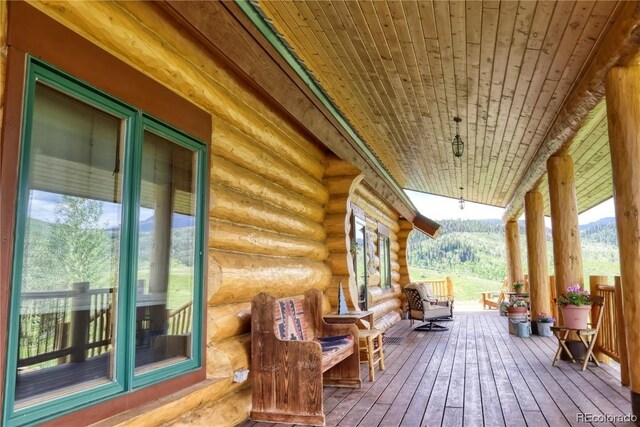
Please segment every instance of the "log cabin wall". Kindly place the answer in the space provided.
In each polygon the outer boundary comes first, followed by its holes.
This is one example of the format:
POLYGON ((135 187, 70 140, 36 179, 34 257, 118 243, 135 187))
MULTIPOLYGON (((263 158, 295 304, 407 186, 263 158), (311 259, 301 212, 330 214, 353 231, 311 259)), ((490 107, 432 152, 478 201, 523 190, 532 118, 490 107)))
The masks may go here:
MULTIPOLYGON (((411 282, 408 266, 407 255, 408 239, 414 228, 413 223, 403 218, 399 220, 398 242, 399 246, 398 257, 398 263, 400 267, 399 272, 400 275, 399 284, 403 291, 404 287, 411 282)), ((404 309, 404 303, 406 299, 404 292, 401 292, 400 297, 402 304, 402 308, 404 309)))
POLYGON ((133 413, 118 416, 108 424, 137 425, 157 425, 168 422, 206 424, 213 420, 218 425, 235 425, 247 417, 250 407, 250 382, 232 383, 234 370, 250 368, 250 301, 255 294, 264 291, 280 296, 300 294, 309 288, 328 289, 332 275, 327 261, 324 222, 329 193, 322 181, 325 168, 325 154, 316 144, 278 113, 228 68, 182 30, 176 27, 164 12, 151 3, 73 2, 53 2, 35 1, 34 7, 212 114, 211 159, 210 221, 206 354, 207 381, 133 413))
POLYGON ((349 163, 330 154, 326 159, 325 177, 323 181, 329 192, 329 200, 326 207, 325 228, 327 238, 326 242, 329 253, 328 258, 328 264, 332 272, 331 284, 326 293, 332 307, 338 307, 338 290, 341 282, 347 304, 350 309, 357 309, 357 292, 352 258, 350 252, 350 235, 352 210, 351 205, 351 196, 363 178, 361 171, 349 163))
POLYGON ((401 266, 399 259, 400 246, 398 236, 400 229, 398 214, 379 196, 375 193, 364 183, 360 183, 355 189, 351 197, 351 202, 364 210, 365 214, 368 234, 368 241, 373 243, 374 256, 368 262, 368 268, 374 274, 369 274, 368 289, 369 310, 374 311, 374 328, 384 331, 396 323, 401 319, 401 266), (379 222, 389 229, 390 253, 391 281, 391 289, 381 289, 380 284, 380 275, 378 247, 378 226, 379 222))

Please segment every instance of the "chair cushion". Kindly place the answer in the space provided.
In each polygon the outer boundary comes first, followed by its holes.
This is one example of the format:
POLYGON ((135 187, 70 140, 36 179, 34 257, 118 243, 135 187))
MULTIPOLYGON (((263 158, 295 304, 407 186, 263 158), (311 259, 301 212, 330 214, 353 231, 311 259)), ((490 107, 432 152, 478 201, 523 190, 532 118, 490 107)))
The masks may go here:
POLYGON ((422 282, 410 283, 412 284, 406 285, 411 289, 416 289, 420 295, 421 299, 433 302, 437 301, 437 298, 433 294, 432 286, 427 283, 422 282))
POLYGON ((341 335, 343 336, 325 337, 316 338, 314 341, 319 342, 322 347, 322 372, 325 371, 346 358, 353 353, 354 345, 354 337, 351 335, 341 335))
POLYGON ((289 340, 294 341, 305 340, 309 340, 313 338, 313 330, 304 312, 304 296, 280 299, 276 301, 274 317, 275 322, 274 331, 277 337, 282 340, 289 340))
POLYGON ((436 318, 441 317, 447 317, 451 315, 451 311, 449 307, 446 307, 438 305, 428 305, 429 308, 423 312, 423 320, 427 320, 436 318))

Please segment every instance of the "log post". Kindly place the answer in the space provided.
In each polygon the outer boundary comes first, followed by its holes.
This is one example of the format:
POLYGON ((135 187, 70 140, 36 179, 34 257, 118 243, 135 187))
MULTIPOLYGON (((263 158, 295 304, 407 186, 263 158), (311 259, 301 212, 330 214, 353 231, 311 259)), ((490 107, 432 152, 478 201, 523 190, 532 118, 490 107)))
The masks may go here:
POLYGON ((618 346, 620 357, 621 383, 626 386, 629 386, 630 382, 629 363, 629 357, 627 349, 626 336, 626 329, 624 317, 624 311, 622 293, 622 288, 620 276, 615 276, 615 302, 617 310, 616 311, 616 323, 618 346))
POLYGON ((555 276, 557 295, 565 293, 566 288, 576 284, 584 285, 582 256, 580 242, 573 161, 569 155, 555 156, 550 157, 547 163, 551 214, 555 276))
POLYGON ((550 291, 548 283, 549 279, 547 261, 546 238, 544 219, 544 205, 542 195, 538 190, 533 190, 525 194, 526 233, 527 239, 529 282, 529 287, 531 306, 531 314, 533 322, 538 319, 538 313, 543 312, 552 316, 550 291))
MULTIPOLYGON (((573 159, 568 155, 554 155, 549 158, 547 162, 549 191, 551 213, 556 293, 557 297, 565 293, 567 288, 575 284, 584 285, 582 257, 579 232, 577 205, 573 159)), ((576 357, 580 358, 585 355, 584 347, 575 334, 571 334, 567 345, 576 357)), ((558 309, 559 324, 562 324, 562 310, 558 309)), ((567 355, 563 353, 563 361, 567 355)))
POLYGON ((551 309, 555 318, 559 320, 559 310, 558 306, 556 302, 557 294, 557 288, 555 282, 555 278, 554 274, 549 276, 549 281, 547 285, 549 289, 550 293, 550 297, 551 309))
POLYGON ((506 246, 508 275, 509 286, 513 287, 513 284, 523 279, 520 245, 519 226, 517 220, 511 220, 506 222, 505 227, 506 246))
MULTIPOLYGON (((614 67, 609 70, 605 82, 605 89, 607 101, 608 129, 611 156, 616 218, 619 246, 623 312, 626 325, 640 325, 640 315, 640 251, 640 218, 639 214, 640 186, 640 67, 614 67)), ((637 359, 640 353, 640 327, 629 327, 626 331, 626 341, 628 354, 633 355, 637 360, 629 363, 629 371, 633 414, 640 417, 640 364, 637 359)))
MULTIPOLYGON (((149 295, 152 299, 151 305, 147 309, 150 324, 149 326, 152 333, 159 334, 165 333, 167 317, 166 306, 168 295, 171 240, 172 202, 173 193, 171 184, 156 185, 156 207, 154 211, 153 254, 150 267, 149 288, 149 295)), ((138 321, 147 320, 138 318, 138 321)))
MULTIPOLYGON (((590 293, 592 296, 596 296, 599 294, 598 289, 598 285, 608 285, 608 276, 599 276, 589 275, 589 281, 590 293)), ((602 346, 603 330, 601 329, 596 341, 596 344, 593 350, 593 354, 598 360, 606 363, 610 363, 610 358, 601 351, 600 350, 602 346)), ((590 316, 591 316, 591 322, 594 322, 597 318, 598 313, 597 312, 598 308, 594 305, 592 305, 590 316)), ((602 309, 607 310, 609 309, 606 306, 602 309)))
POLYGON ((70 362, 84 362, 86 358, 86 349, 88 340, 90 316, 90 297, 88 293, 89 287, 89 282, 73 283, 73 295, 71 303, 70 330, 71 328, 71 347, 72 351, 70 355, 70 362))
POLYGON ((452 278, 450 276, 446 276, 445 278, 446 284, 447 294, 448 296, 452 296, 454 295, 453 282, 452 278))

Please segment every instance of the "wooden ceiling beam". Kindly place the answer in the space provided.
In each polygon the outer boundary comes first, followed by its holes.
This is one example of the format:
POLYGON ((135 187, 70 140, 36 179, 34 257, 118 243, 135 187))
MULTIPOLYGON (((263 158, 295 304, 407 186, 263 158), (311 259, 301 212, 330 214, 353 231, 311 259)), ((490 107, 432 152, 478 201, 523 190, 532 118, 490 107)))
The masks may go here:
POLYGON ((524 196, 546 172, 546 161, 553 154, 560 151, 568 151, 575 136, 591 112, 604 96, 604 78, 608 70, 615 65, 636 65, 640 63, 640 2, 624 2, 617 13, 606 35, 596 49, 596 53, 583 73, 578 83, 564 103, 562 108, 556 117, 535 157, 528 167, 526 172, 506 207, 503 220, 507 221, 515 218, 522 210, 524 196))

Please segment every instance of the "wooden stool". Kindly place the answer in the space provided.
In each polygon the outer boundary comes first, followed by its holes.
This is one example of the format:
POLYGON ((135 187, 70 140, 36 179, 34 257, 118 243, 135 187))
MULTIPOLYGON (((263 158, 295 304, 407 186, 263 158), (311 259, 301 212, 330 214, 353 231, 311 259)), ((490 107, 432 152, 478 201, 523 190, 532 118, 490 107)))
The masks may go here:
POLYGON ((382 334, 379 330, 363 330, 359 330, 359 339, 360 359, 361 363, 368 363, 369 369, 370 381, 375 381, 375 364, 379 362, 379 367, 382 372, 385 368, 384 363, 384 358, 382 334), (375 348, 374 343, 377 339, 378 348, 375 348))

